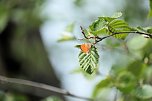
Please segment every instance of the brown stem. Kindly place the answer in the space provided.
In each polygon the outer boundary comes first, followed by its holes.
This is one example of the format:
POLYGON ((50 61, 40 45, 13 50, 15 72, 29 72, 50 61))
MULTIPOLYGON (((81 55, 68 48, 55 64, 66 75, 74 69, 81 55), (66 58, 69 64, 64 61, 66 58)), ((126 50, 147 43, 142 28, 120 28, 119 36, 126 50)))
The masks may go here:
POLYGON ((97 37, 98 40, 95 42, 97 43, 109 37, 119 34, 127 34, 131 33, 143 35, 147 36, 148 38, 152 38, 152 34, 150 34, 142 32, 135 31, 131 31, 117 32, 112 32, 109 30, 112 34, 104 37, 97 37))
POLYGON ((152 34, 143 32, 135 31, 128 31, 118 32, 114 32, 109 29, 111 28, 108 28, 109 32, 113 34, 103 37, 96 36, 92 37, 87 37, 84 32, 84 30, 82 26, 80 26, 80 27, 82 31, 83 36, 87 39, 95 39, 95 43, 93 44, 95 44, 109 37, 119 34, 127 34, 131 33, 136 34, 145 35, 146 38, 151 38, 152 40, 152 34))

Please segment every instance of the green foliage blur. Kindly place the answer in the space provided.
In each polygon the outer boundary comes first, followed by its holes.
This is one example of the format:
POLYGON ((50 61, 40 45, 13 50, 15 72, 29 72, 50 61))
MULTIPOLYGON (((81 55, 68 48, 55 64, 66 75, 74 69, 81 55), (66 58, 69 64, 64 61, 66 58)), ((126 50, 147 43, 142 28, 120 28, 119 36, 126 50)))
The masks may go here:
MULTIPOLYGON (((60 86, 60 83, 56 77, 56 76, 48 59, 46 51, 44 48, 41 37, 40 32, 40 28, 43 23, 45 19, 41 15, 41 13, 43 9, 43 5, 45 2, 45 0, 0 0, 0 75, 4 75, 7 77, 22 78, 35 81, 44 83, 56 86, 60 86)), ((41 100, 48 101, 60 101, 55 98, 49 97, 49 99, 46 98, 52 95, 48 95, 47 93, 43 94, 42 95, 40 91, 33 90, 19 85, 17 86, 8 83, 4 84, 1 81, 0 86, 0 101, 43 101, 41 100)))

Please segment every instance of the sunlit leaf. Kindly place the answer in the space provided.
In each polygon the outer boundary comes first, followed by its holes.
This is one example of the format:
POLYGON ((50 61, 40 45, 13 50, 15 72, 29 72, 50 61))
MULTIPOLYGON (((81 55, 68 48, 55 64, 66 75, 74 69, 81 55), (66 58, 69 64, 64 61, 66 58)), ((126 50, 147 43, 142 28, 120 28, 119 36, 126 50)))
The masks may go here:
POLYGON ((122 16, 122 13, 120 12, 118 12, 116 13, 110 17, 99 17, 99 19, 101 19, 109 23, 109 22, 113 21, 113 20, 118 18, 122 16))
POLYGON ((122 16, 122 13, 120 12, 115 13, 113 16, 112 14, 112 18, 118 18, 122 16))
POLYGON ((109 17, 98 17, 99 19, 105 21, 107 23, 109 23, 115 19, 117 18, 109 17))
POLYGON ((141 99, 147 99, 152 98, 152 86, 150 85, 145 85, 147 84, 143 85, 137 88, 132 92, 134 96, 135 96, 141 99))
POLYGON ((89 27, 91 31, 92 34, 96 35, 103 34, 107 34, 108 32, 108 28, 107 27, 108 23, 109 23, 115 19, 121 16, 122 15, 119 11, 119 13, 117 13, 114 15, 112 16, 114 17, 98 17, 98 20, 97 20, 90 25, 89 27))
POLYGON ((112 86, 112 78, 110 77, 105 78, 107 79, 102 80, 96 85, 92 95, 93 98, 95 98, 102 90, 103 89, 110 86, 111 84, 112 86))
POLYGON ((61 38, 58 39, 58 42, 62 42, 74 40, 76 39, 71 33, 65 32, 64 32, 61 37, 61 38))
POLYGON ((67 25, 65 31, 67 32, 71 32, 71 34, 74 30, 75 23, 74 25, 74 23, 70 23, 72 24, 67 25))
POLYGON ((85 29, 81 27, 82 32, 86 37, 95 36, 91 33, 90 32, 88 29, 85 29))
POLYGON ((93 45, 92 45, 88 53, 85 53, 81 51, 79 55, 79 60, 80 66, 83 70, 89 74, 95 73, 97 69, 98 65, 99 57, 96 47, 93 45))
POLYGON ((90 25, 89 27, 90 31, 93 35, 106 34, 107 29, 106 26, 107 23, 106 22, 104 19, 99 19, 97 20, 90 25))
POLYGON ((124 32, 131 31, 131 29, 128 24, 124 21, 122 20, 116 19, 112 21, 108 24, 109 31, 110 29, 111 34, 118 33, 119 33, 121 34, 116 34, 115 37, 118 38, 122 38, 122 39, 126 37, 127 35, 128 34, 124 32), (120 32, 121 32, 122 33, 120 33, 120 32))
POLYGON ((76 39, 73 34, 72 34, 74 30, 74 25, 75 27, 74 23, 70 23, 72 24, 67 25, 64 32, 62 32, 62 36, 58 39, 58 42, 61 42, 75 40, 76 39))

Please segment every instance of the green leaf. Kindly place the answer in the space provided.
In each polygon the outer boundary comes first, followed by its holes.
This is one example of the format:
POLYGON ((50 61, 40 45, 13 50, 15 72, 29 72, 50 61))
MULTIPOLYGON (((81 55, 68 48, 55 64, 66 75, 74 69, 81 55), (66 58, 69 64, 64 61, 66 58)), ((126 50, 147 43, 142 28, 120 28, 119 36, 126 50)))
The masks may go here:
POLYGON ((152 34, 152 27, 150 26, 151 27, 146 27, 146 30, 147 32, 152 34))
POLYGON ((112 83, 112 78, 110 77, 105 78, 107 79, 102 80, 96 85, 94 90, 93 91, 92 97, 95 98, 104 88, 109 87, 112 83))
POLYGON ((109 23, 115 19, 116 19, 122 16, 122 13, 120 12, 118 12, 113 15, 111 16, 113 17, 99 17, 100 20, 103 20, 109 23))
POLYGON ((77 39, 72 35, 70 34, 72 33, 63 32, 65 33, 61 36, 62 37, 58 39, 58 42, 62 42, 74 40, 77 39))
POLYGON ((83 70, 89 74, 92 74, 96 72, 99 60, 99 56, 96 48, 94 45, 92 45, 90 50, 89 53, 85 53, 81 51, 79 55, 79 60, 80 66, 83 70))
POLYGON ((75 47, 80 49, 80 46, 82 45, 76 45, 75 47))
POLYGON ((85 35, 85 36, 90 37, 91 33, 86 29, 83 29, 83 31, 85 35))
POLYGON ((152 17, 152 0, 149 0, 149 8, 150 6, 149 10, 148 17, 152 17))
POLYGON ((118 75, 116 79, 116 80, 115 84, 118 89, 124 93, 130 93, 134 88, 136 84, 136 79, 134 75, 132 73, 125 70, 126 71, 121 71, 118 75))
POLYGON ((144 84, 146 85, 143 85, 135 89, 132 93, 132 94, 138 98, 143 99, 147 99, 152 98, 152 86, 150 85, 144 84))
POLYGON ((112 17, 113 18, 118 18, 122 16, 122 13, 120 12, 115 13, 112 17))
POLYGON ((122 20, 116 19, 112 21, 108 24, 108 27, 111 33, 110 34, 122 32, 123 33, 117 34, 115 36, 116 38, 120 38, 124 39, 127 35, 128 34, 124 32, 131 31, 132 30, 126 22, 122 20))
POLYGON ((105 34, 104 35, 109 33, 108 30, 108 26, 107 28, 108 23, 109 23, 114 20, 121 16, 123 14, 121 12, 117 12, 119 13, 115 13, 112 17, 99 17, 97 18, 99 19, 94 22, 89 26, 90 32, 94 35, 98 35, 103 34, 101 35, 105 34))
POLYGON ((108 23, 114 20, 115 19, 117 18, 109 17, 98 17, 99 19, 105 21, 107 23, 108 23))
POLYGON ((72 24, 67 25, 64 32, 62 32, 62 34, 61 38, 58 39, 58 42, 61 42, 74 40, 77 39, 73 36, 75 35, 72 35, 72 34, 74 30, 74 25, 75 27, 74 23, 70 23, 72 24))
POLYGON ((146 69, 144 64, 140 61, 136 60, 138 61, 135 61, 128 65, 128 69, 127 67, 128 71, 129 71, 139 79, 140 79, 140 78, 144 73, 145 69, 146 69))
POLYGON ((72 23, 68 25, 67 24, 65 31, 67 32, 71 32, 71 34, 74 30, 75 25, 76 24, 72 23))
POLYGON ((134 28, 135 31, 142 32, 148 34, 150 35, 142 35, 146 38, 152 38, 152 34, 151 36, 152 32, 152 26, 147 26, 149 27, 143 27, 145 28, 140 27, 134 28))
POLYGON ((103 19, 99 19, 97 20, 90 25, 89 28, 90 32, 94 35, 105 34, 107 30, 106 25, 107 24, 105 20, 103 19))
POLYGON ((147 30, 148 33, 152 33, 152 28, 150 29, 147 30))
POLYGON ((139 26, 133 29, 136 31, 143 32, 145 32, 147 31, 143 28, 139 26))

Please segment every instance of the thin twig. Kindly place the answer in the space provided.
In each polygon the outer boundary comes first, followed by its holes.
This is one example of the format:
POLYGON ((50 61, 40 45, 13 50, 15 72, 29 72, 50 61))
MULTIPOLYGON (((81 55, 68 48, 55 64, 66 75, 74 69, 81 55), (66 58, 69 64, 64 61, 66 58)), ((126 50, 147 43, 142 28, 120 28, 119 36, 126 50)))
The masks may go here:
POLYGON ((148 36, 148 38, 152 38, 152 34, 144 33, 145 32, 132 31, 126 31, 122 32, 110 32, 114 34, 112 34, 104 37, 96 37, 98 40, 95 42, 97 43, 109 37, 119 34, 127 34, 131 33, 143 35, 148 36))
POLYGON ((92 39, 96 37, 87 37, 82 26, 80 26, 83 36, 87 39, 92 39))
POLYGON ((135 31, 128 31, 118 32, 114 32, 109 29, 111 28, 108 28, 109 32, 113 34, 103 37, 96 36, 94 37, 87 37, 84 32, 84 30, 82 26, 80 26, 80 27, 82 31, 83 36, 87 39, 95 39, 95 44, 109 37, 119 34, 125 34, 134 33, 135 34, 146 35, 143 37, 150 38, 152 39, 152 34, 143 32, 135 31))
POLYGON ((30 86, 36 88, 40 88, 44 90, 46 90, 57 93, 68 96, 77 98, 86 100, 91 101, 93 101, 93 99, 89 98, 76 95, 71 93, 64 89, 59 88, 52 86, 41 83, 31 81, 27 80, 14 78, 10 78, 3 76, 0 75, 0 79, 1 83, 0 81, 1 84, 9 83, 22 85, 26 86, 30 86))
POLYGON ((80 26, 83 36, 87 39, 89 38, 85 35, 84 30, 82 26, 80 26))

